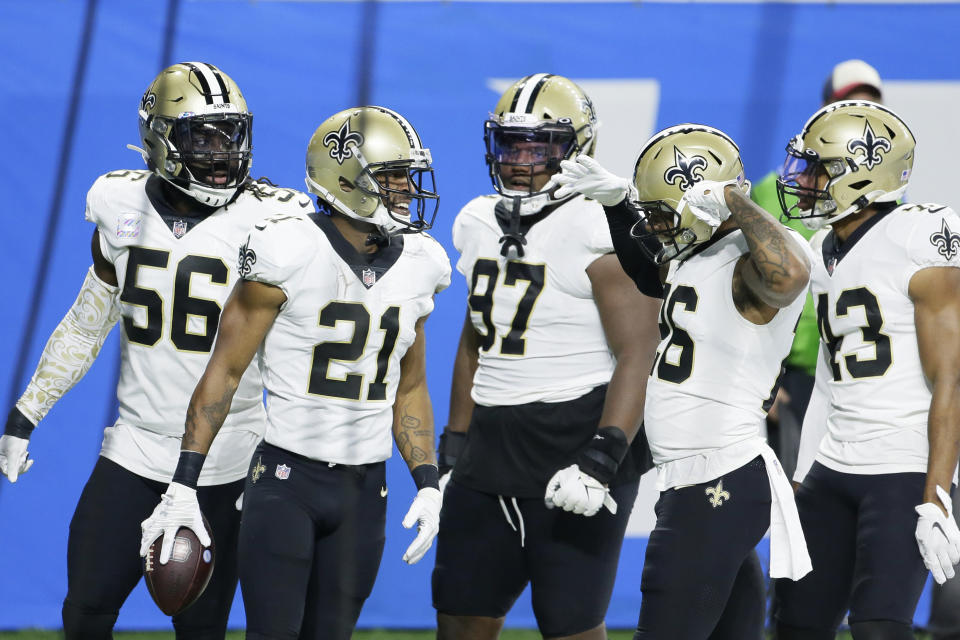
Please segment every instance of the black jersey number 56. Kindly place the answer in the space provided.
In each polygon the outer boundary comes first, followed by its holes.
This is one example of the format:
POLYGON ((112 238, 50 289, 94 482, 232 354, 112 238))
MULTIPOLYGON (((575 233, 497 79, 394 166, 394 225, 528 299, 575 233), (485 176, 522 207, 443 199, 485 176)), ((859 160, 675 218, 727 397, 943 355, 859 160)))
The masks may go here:
MULTIPOLYGON (((191 280, 194 274, 208 275, 211 283, 226 286, 228 279, 228 268, 222 259, 205 256, 189 255, 180 260, 176 267, 173 298, 170 310, 170 339, 178 350, 205 353, 211 350, 218 327, 221 308, 217 301, 190 296, 191 280), (203 320, 204 329, 201 334, 188 331, 189 316, 194 316, 203 320)), ((146 325, 138 325, 131 315, 123 315, 124 329, 130 342, 152 346, 162 338, 163 330, 165 302, 156 290, 141 286, 138 280, 143 269, 168 269, 170 251, 130 246, 120 301, 127 304, 144 308, 146 313, 146 325)))

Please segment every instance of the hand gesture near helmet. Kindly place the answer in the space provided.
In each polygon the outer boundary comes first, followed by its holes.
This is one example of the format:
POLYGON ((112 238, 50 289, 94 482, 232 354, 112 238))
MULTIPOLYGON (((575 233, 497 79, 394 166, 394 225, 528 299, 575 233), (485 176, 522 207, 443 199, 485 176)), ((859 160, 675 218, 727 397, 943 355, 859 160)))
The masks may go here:
POLYGON ((680 201, 680 212, 685 205, 692 214, 715 229, 730 217, 731 211, 727 203, 726 189, 729 185, 748 194, 750 187, 749 181, 743 181, 743 186, 736 180, 718 181, 702 180, 693 184, 684 194, 680 201))
POLYGON ((635 190, 629 180, 616 175, 608 171, 595 160, 588 155, 580 154, 575 161, 565 160, 560 163, 561 172, 553 176, 552 181, 557 184, 561 185, 554 194, 555 199, 561 199, 573 193, 579 193, 598 202, 603 206, 610 207, 617 205, 633 190, 635 198, 635 190))

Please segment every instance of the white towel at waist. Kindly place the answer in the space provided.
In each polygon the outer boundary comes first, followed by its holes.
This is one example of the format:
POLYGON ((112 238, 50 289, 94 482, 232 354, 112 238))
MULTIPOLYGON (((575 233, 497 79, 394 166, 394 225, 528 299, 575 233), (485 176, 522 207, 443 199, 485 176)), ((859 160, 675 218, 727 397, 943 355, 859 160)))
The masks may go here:
POLYGON ((794 492, 780 464, 771 448, 764 441, 759 441, 759 453, 765 461, 771 494, 770 535, 770 577, 775 578, 787 578, 797 581, 812 570, 812 566, 794 498, 794 492))
POLYGON ((784 577, 798 580, 812 569, 791 486, 773 451, 761 437, 752 437, 720 449, 675 460, 658 465, 658 489, 662 491, 675 487, 710 482, 744 465, 759 455, 764 459, 768 477, 771 496, 770 527, 770 575, 774 578, 784 577))

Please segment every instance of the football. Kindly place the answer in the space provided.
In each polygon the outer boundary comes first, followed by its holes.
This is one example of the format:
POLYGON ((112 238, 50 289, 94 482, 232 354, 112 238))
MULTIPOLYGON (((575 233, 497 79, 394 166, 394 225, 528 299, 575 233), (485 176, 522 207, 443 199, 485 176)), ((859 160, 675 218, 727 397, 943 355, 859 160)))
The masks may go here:
POLYGON ((148 589, 157 606, 167 615, 175 615, 188 607, 201 595, 208 583, 214 566, 215 552, 210 525, 204 516, 204 525, 211 540, 210 547, 202 547, 198 538, 190 529, 182 527, 177 532, 171 556, 168 562, 162 565, 159 560, 163 539, 162 535, 152 543, 143 562, 144 577, 148 589))

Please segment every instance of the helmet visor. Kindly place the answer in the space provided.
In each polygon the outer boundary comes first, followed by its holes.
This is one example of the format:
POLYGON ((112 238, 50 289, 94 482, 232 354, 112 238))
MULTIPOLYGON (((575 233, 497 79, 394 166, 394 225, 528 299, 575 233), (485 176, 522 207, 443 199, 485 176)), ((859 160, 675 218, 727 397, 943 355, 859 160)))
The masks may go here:
POLYGON ((783 217, 800 220, 828 216, 836 210, 836 206, 828 190, 829 181, 844 174, 845 170, 843 159, 822 160, 813 150, 801 151, 796 138, 787 145, 787 155, 777 180, 777 191, 783 217))
POLYGON ((576 154, 579 150, 576 133, 572 125, 549 122, 529 126, 503 125, 494 120, 488 120, 485 125, 485 140, 487 148, 487 158, 495 188, 500 193, 508 195, 532 195, 541 191, 551 176, 559 170, 560 161, 576 154))

